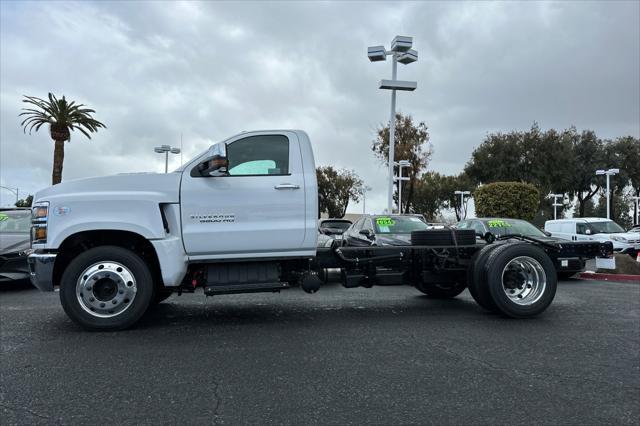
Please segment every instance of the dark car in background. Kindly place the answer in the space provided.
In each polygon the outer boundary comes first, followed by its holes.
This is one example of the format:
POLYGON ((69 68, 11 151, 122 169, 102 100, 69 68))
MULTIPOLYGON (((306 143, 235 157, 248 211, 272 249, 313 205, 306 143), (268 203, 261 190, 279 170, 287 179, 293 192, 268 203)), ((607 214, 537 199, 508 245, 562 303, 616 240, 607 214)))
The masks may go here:
POLYGON ((31 209, 0 209, 0 284, 12 282, 22 282, 27 283, 29 279, 29 272, 27 262, 27 256, 26 252, 30 247, 31 209))
POLYGON ((330 218, 326 219, 320 219, 318 225, 320 233, 329 236, 333 236, 337 238, 343 234, 352 224, 351 220, 343 219, 339 219, 330 218))
MULTIPOLYGON (((532 224, 524 220, 507 218, 477 218, 461 220, 456 226, 459 229, 474 229, 478 238, 483 238, 489 232, 496 237, 507 235, 519 235, 532 237, 545 242, 562 243, 567 241, 565 240, 553 237, 536 227, 532 224)), ((560 278, 567 278, 575 274, 584 270, 586 262, 584 259, 576 258, 558 258, 556 264, 556 269, 560 278)))
POLYGON ((364 215, 346 230, 343 235, 343 244, 350 246, 392 246, 411 245, 411 232, 421 230, 431 229, 421 215, 364 215))

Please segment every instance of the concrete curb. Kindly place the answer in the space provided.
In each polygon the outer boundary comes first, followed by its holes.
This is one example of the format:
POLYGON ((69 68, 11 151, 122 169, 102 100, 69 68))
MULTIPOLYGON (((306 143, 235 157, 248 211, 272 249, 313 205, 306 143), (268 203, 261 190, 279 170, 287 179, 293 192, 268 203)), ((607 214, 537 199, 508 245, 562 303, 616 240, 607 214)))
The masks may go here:
POLYGON ((591 272, 583 272, 579 274, 580 279, 591 280, 617 281, 624 282, 633 282, 640 283, 640 275, 618 274, 595 273, 591 272))

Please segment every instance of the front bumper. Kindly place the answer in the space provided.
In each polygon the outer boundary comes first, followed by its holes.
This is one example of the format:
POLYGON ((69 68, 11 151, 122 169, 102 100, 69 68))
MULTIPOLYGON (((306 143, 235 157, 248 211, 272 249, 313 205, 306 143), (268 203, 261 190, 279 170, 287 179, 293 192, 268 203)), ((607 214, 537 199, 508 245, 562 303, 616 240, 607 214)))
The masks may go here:
POLYGON ((42 291, 53 291, 53 271, 55 260, 57 255, 54 253, 33 253, 28 256, 27 260, 29 268, 29 272, 31 283, 37 288, 42 291))

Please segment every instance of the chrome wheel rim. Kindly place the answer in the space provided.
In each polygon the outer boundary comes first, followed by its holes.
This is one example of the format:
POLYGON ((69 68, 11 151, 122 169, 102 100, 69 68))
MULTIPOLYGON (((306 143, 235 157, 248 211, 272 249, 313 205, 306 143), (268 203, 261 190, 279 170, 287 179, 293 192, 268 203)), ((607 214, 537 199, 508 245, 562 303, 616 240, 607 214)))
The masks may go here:
POLYGON ((528 256, 521 256, 513 259, 506 264, 502 272, 502 288, 508 298, 513 302, 519 305, 531 305, 538 301, 542 296, 546 287, 547 279, 544 269, 540 262, 533 258, 528 256))
POLYGON ((93 264, 84 270, 77 280, 76 291, 77 300, 84 311, 95 317, 102 318, 115 317, 128 309, 137 295, 137 284, 132 272, 125 266, 117 262, 107 261, 93 264))

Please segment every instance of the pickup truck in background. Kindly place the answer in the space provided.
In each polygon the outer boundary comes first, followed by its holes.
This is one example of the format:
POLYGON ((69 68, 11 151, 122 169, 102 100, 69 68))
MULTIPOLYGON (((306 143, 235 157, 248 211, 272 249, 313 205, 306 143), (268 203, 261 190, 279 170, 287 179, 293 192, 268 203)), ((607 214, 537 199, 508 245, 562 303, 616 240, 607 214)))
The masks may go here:
POLYGON ((587 258, 612 256, 612 243, 584 242, 551 243, 520 235, 485 236, 488 244, 475 244, 475 235, 466 235, 467 230, 440 229, 413 231, 410 245, 399 247, 342 247, 338 244, 317 248, 318 229, 317 224, 318 201, 315 164, 311 144, 306 132, 295 130, 243 132, 213 146, 171 174, 127 174, 70 181, 37 192, 32 210, 32 248, 28 259, 32 283, 41 290, 50 291, 59 286, 60 301, 69 318, 91 330, 115 330, 130 327, 152 306, 174 293, 193 292, 202 287, 206 295, 258 292, 275 292, 297 286, 311 294, 320 289, 325 270, 339 268, 343 287, 382 285, 411 285, 431 297, 454 297, 468 287, 475 300, 486 309, 519 319, 542 313, 554 298, 557 280, 554 259, 570 255, 587 258))

